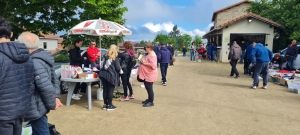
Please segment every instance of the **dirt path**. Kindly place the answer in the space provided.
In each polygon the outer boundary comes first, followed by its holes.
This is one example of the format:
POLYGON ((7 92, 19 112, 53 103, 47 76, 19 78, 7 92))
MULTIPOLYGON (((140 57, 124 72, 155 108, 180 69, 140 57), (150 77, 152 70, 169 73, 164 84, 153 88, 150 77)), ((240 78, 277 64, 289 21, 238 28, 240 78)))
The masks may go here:
MULTIPOLYGON (((189 57, 178 57, 174 67, 168 69, 168 85, 163 87, 160 83, 160 77, 154 85, 155 95, 155 106, 150 108, 143 108, 141 102, 146 99, 147 95, 145 89, 141 88, 136 80, 133 87, 136 99, 127 102, 113 101, 113 104, 117 106, 116 110, 107 112, 101 109, 103 102, 96 100, 96 90, 93 91, 93 110, 87 111, 87 101, 86 96, 79 101, 72 100, 71 105, 49 113, 49 122, 55 124, 58 131, 65 135, 154 135, 152 134, 163 135, 224 135, 230 134, 239 135, 277 135, 300 134, 300 95, 289 93, 285 87, 270 83, 267 90, 258 89, 252 90, 248 88, 252 83, 252 79, 248 76, 242 75, 237 79, 229 77, 230 64, 214 63, 204 61, 201 63, 190 63, 189 57)), ((66 95, 61 95, 62 103, 66 103, 66 95)), ((238 64, 238 68, 241 73, 242 64, 238 64)))

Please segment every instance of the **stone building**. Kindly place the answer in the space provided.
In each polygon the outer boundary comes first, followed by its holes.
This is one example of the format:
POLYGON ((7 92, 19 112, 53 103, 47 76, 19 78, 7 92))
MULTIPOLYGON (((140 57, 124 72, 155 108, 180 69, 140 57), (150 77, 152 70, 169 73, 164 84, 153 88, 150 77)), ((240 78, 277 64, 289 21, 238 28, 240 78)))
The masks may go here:
POLYGON ((280 24, 268 19, 252 13, 246 10, 249 9, 251 1, 249 0, 244 0, 240 2, 226 7, 221 9, 214 12, 212 18, 212 22, 214 22, 214 26, 212 26, 209 32, 203 36, 209 42, 213 42, 217 43, 219 50, 219 60, 222 62, 228 62, 227 58, 229 51, 231 45, 233 41, 237 41, 239 43, 244 40, 248 46, 252 41, 256 41, 261 43, 271 50, 273 49, 273 42, 274 36, 277 36, 277 32, 285 27, 280 24))

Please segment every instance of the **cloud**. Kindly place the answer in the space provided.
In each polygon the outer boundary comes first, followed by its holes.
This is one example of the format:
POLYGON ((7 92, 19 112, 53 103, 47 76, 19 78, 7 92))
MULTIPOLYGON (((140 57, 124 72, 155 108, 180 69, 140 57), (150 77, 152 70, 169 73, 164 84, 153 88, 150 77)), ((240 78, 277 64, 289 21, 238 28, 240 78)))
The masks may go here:
MULTIPOLYGON (((166 22, 154 24, 153 22, 148 22, 139 27, 134 26, 130 25, 126 25, 126 27, 130 29, 132 31, 133 35, 129 36, 126 37, 125 40, 137 41, 144 40, 148 40, 153 41, 156 35, 161 33, 164 34, 168 34, 172 29, 174 25, 172 22, 166 22)), ((177 27, 179 28, 182 34, 187 34, 191 36, 191 37, 195 37, 197 35, 202 37, 205 33, 207 33, 209 29, 212 25, 211 23, 203 30, 198 29, 188 30, 187 30, 181 27, 177 27), (204 30, 206 29, 208 29, 208 30, 204 30)))
POLYGON ((157 34, 161 33, 166 34, 172 30, 174 24, 177 24, 182 33, 191 35, 193 37, 196 35, 202 36, 209 31, 213 24, 211 20, 214 11, 218 10, 241 1, 242 0, 222 0, 222 2, 219 0, 163 0, 125 0, 124 5, 128 8, 128 12, 125 13, 123 17, 126 19, 126 27, 133 31, 133 36, 128 36, 124 39, 129 40, 137 41, 144 40, 153 40, 157 34))
POLYGON ((151 31, 155 33, 159 32, 160 31, 164 31, 168 32, 172 31, 172 29, 174 25, 172 22, 165 22, 161 24, 155 24, 154 26, 153 22, 147 22, 147 23, 143 25, 143 26, 147 28, 151 31))

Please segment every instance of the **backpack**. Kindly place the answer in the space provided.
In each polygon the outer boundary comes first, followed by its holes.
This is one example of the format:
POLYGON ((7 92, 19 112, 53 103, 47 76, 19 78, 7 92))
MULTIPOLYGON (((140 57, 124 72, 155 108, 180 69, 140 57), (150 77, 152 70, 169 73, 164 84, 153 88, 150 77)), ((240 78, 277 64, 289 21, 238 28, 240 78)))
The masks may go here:
POLYGON ((130 58, 132 59, 131 60, 128 64, 128 67, 127 68, 131 70, 131 69, 135 67, 136 63, 136 60, 134 56, 130 58))

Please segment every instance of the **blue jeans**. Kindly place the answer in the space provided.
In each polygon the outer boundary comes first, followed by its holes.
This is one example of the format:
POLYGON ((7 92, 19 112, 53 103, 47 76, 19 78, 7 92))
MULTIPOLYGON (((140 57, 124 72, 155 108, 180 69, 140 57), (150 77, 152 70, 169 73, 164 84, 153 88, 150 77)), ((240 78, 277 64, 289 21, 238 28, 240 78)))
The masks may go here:
POLYGON ((50 135, 48 124, 48 120, 46 115, 45 115, 40 118, 36 120, 34 120, 30 122, 32 127, 32 135, 50 135))
POLYGON ((167 75, 168 63, 160 63, 160 67, 162 79, 162 82, 167 82, 166 77, 167 75))
POLYGON ((293 66, 294 56, 286 56, 287 64, 287 66, 286 66, 288 70, 292 71, 293 70, 293 66))
POLYGON ((243 63, 245 52, 246 51, 242 51, 242 55, 240 59, 240 63, 243 63))
POLYGON ((269 64, 268 62, 264 62, 262 63, 258 63, 255 65, 254 78, 253 86, 257 86, 259 82, 259 75, 262 74, 263 82, 263 86, 266 86, 268 82, 268 76, 269 64))
POLYGON ((211 55, 211 61, 216 60, 216 57, 217 51, 213 51, 211 55))
POLYGON ((190 59, 191 61, 195 61, 195 52, 194 51, 190 51, 190 59))

